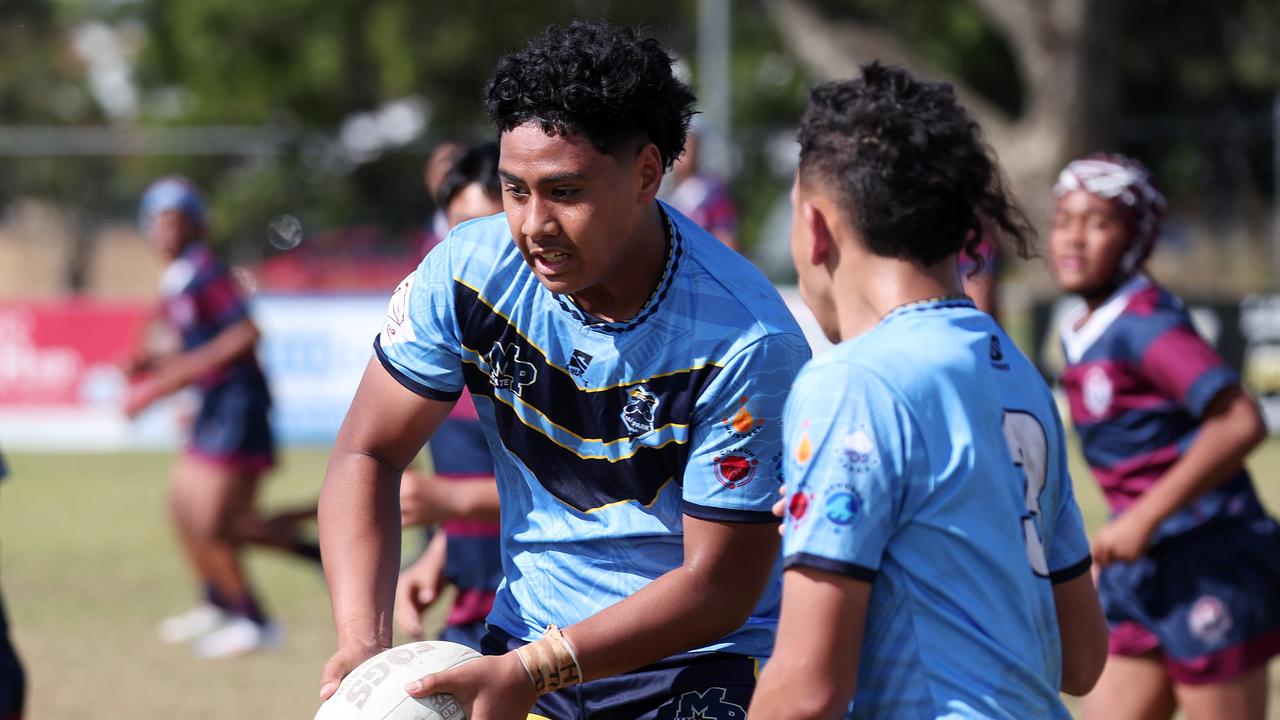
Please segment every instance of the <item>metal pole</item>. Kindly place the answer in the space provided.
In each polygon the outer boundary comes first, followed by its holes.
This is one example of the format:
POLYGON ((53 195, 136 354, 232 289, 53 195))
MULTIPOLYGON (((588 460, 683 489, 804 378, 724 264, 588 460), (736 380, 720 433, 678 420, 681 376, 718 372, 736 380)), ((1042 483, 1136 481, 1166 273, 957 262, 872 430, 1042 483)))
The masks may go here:
POLYGON ((697 85, 699 90, 700 108, 706 128, 700 139, 700 159, 702 168, 725 179, 732 170, 730 153, 731 101, 730 0, 700 0, 698 8, 698 52, 697 85))
POLYGON ((1280 90, 1273 99, 1272 133, 1273 153, 1272 201, 1272 223, 1271 228, 1273 269, 1271 283, 1273 289, 1280 288, 1280 90))

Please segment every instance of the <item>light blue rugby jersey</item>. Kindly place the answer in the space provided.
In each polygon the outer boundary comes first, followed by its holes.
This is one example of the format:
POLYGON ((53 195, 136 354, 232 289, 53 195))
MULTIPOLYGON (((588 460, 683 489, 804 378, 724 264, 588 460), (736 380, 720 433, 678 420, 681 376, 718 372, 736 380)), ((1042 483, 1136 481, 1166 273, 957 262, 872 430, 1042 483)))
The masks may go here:
MULTIPOLYGON (((568 297, 554 295, 541 285, 514 245, 505 215, 460 224, 397 289, 375 349, 384 367, 405 386, 426 397, 448 400, 469 387, 492 452, 502 505, 503 580, 488 621, 517 638, 536 640, 549 623, 569 626, 625 598, 683 562, 682 516, 737 522, 776 522, 769 512, 781 480, 781 415, 790 385, 810 353, 802 333, 774 288, 750 263, 664 204, 668 220, 668 263, 654 296, 632 320, 608 324, 586 314, 568 297)), ((778 558, 773 558, 774 578, 745 626, 707 648, 759 656, 771 651, 780 595, 778 558)))
POLYGON ((1061 423, 1045 381, 996 324, 965 299, 913 303, 889 314, 875 329, 811 361, 799 375, 785 414, 788 500, 784 540, 785 565, 810 567, 873 582, 852 718, 1069 718, 1059 698, 1061 651, 1051 584, 1078 576, 1089 568, 1088 545, 1069 477, 1061 423))

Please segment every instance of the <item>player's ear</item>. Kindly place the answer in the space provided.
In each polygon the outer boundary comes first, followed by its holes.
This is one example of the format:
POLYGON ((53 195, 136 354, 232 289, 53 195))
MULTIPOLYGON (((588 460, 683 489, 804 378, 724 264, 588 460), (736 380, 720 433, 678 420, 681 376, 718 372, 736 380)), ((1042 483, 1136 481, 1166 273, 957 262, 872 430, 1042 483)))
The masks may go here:
POLYGON ((805 201, 802 205, 801 211, 812 241, 810 262, 815 265, 822 265, 827 263, 835 248, 835 240, 830 223, 830 219, 822 207, 810 201, 805 201))
POLYGON ((637 156, 635 170, 638 174, 639 182, 640 204, 652 203, 656 197, 664 175, 664 167, 661 154, 654 143, 646 143, 640 150, 637 156))

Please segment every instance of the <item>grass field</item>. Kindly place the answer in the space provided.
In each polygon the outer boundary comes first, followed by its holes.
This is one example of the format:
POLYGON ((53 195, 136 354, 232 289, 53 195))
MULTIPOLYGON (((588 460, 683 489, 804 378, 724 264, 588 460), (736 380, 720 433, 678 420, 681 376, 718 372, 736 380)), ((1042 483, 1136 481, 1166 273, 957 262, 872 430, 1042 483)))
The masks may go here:
MULTIPOLYGON (((204 720, 279 720, 311 717, 316 708, 319 671, 332 648, 333 636, 324 582, 318 567, 265 551, 250 553, 250 568, 268 606, 285 622, 288 638, 282 651, 207 663, 190 658, 185 648, 162 645, 155 639, 154 624, 161 616, 186 609, 194 600, 193 586, 177 554, 163 510, 170 456, 153 454, 35 455, 8 455, 12 476, 0 486, 0 579, 11 616, 15 641, 30 673, 28 717, 34 720, 70 720, 83 717, 204 720)), ((266 506, 290 506, 316 497, 327 455, 317 450, 288 452, 282 467, 263 490, 266 506)), ((1250 467, 1270 509, 1280 509, 1280 441, 1271 441, 1254 456, 1250 467)), ((1092 530, 1105 518, 1101 499, 1082 467, 1076 465, 1077 493, 1092 530)), ((1272 719, 1280 717, 1280 668, 1273 667, 1272 719)))

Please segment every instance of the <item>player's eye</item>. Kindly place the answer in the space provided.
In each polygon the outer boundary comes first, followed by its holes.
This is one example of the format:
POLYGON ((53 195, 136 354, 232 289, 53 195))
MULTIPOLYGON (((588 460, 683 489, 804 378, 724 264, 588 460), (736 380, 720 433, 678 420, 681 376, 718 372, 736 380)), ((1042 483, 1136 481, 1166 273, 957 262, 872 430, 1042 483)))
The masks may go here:
POLYGON ((553 198, 561 200, 567 199, 573 197, 579 192, 579 188, 573 187, 558 187, 552 190, 551 194, 553 198))
POLYGON ((521 199, 528 196, 528 191, 524 188, 520 186, 510 184, 504 185, 504 191, 510 196, 514 198, 521 199))

